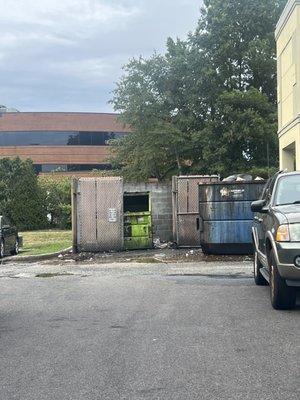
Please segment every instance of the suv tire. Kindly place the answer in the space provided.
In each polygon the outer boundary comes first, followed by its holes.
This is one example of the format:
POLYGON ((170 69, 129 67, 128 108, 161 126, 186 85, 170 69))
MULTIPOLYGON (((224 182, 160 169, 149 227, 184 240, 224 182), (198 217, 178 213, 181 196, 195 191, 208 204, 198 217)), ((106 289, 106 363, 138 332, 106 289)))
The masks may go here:
POLYGON ((296 289, 292 287, 287 286, 285 281, 279 274, 273 251, 272 251, 270 255, 270 287, 271 303, 274 309, 279 310, 286 310, 295 308, 296 298, 296 289))
POLYGON ((261 273, 260 269, 264 267, 263 266, 260 261, 258 255, 257 251, 255 249, 254 260, 254 280, 257 286, 266 286, 268 283, 261 273))
POLYGON ((11 251, 11 255, 18 255, 19 253, 19 242, 18 237, 15 242, 13 250, 11 251))
POLYGON ((0 241, 0 259, 1 259, 3 258, 5 254, 5 250, 4 241, 2 238, 0 241))

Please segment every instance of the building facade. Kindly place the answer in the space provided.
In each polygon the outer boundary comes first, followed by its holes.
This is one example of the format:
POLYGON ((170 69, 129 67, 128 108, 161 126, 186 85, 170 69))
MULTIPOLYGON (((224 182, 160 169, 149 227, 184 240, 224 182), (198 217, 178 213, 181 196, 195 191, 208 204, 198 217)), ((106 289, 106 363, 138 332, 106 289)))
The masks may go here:
POLYGON ((116 114, 92 113, 62 113, 10 112, 0 113, 0 157, 19 157, 24 159, 31 158, 38 173, 45 173, 54 171, 65 172, 77 172, 90 171, 96 169, 101 170, 110 169, 108 158, 110 154, 109 140, 119 138, 130 132, 129 128, 118 122, 116 114))
POLYGON ((280 168, 290 170, 288 171, 300 170, 300 0, 289 0, 278 23, 276 30, 277 52, 278 78, 278 115, 279 129, 278 133, 279 137, 280 157, 280 168))

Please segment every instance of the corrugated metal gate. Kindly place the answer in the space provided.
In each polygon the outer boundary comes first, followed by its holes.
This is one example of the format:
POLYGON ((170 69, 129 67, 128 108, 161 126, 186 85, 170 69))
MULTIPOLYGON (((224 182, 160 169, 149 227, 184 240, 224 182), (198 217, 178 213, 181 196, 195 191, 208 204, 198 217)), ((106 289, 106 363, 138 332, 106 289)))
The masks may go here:
POLYGON ((218 176, 180 176, 178 177, 173 177, 172 183, 173 199, 173 231, 174 239, 179 247, 200 247, 199 220, 199 210, 198 187, 199 184, 216 182, 220 181, 218 176))
POLYGON ((87 251, 96 252, 116 250, 121 250, 123 247, 123 178, 110 177, 106 178, 90 179, 90 178, 74 180, 73 185, 73 242, 76 251, 87 251))

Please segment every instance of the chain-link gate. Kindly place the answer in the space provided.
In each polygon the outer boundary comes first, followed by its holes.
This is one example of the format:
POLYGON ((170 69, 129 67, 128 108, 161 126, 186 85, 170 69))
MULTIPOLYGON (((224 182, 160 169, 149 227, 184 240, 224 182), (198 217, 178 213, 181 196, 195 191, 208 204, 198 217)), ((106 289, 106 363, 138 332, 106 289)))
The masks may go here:
POLYGON ((199 220, 199 209, 198 188, 199 184, 216 182, 220 181, 218 176, 180 176, 178 177, 173 177, 172 183, 173 199, 173 233, 175 241, 179 247, 200 247, 199 220))
POLYGON ((98 178, 94 179, 88 178, 82 178, 73 182, 73 240, 75 251, 87 251, 96 252, 116 250, 121 250, 123 247, 123 178, 109 177, 111 178, 98 178))

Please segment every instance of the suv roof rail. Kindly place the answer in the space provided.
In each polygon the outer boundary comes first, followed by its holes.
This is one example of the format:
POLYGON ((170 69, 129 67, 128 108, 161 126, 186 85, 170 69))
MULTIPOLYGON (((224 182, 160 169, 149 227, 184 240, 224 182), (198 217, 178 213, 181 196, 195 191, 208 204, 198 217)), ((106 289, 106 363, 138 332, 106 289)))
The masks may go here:
POLYGON ((274 175, 279 175, 285 173, 287 173, 289 171, 286 169, 282 170, 280 170, 274 175))

